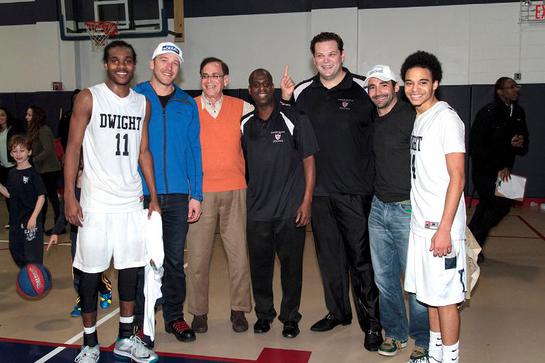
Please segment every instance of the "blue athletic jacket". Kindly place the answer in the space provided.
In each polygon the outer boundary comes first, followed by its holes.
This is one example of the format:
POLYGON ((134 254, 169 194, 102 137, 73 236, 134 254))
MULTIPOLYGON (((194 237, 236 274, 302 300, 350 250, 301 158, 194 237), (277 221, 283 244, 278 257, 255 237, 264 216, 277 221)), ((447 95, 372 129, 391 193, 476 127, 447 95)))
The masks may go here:
MULTIPOLYGON (((146 96, 151 104, 151 114, 149 126, 149 144, 153 157, 157 194, 170 194, 179 193, 188 194, 194 199, 202 201, 202 163, 200 137, 200 126, 198 110, 194 99, 174 84, 175 92, 169 100, 164 110, 159 99, 149 81, 138 84, 133 90, 146 96)), ((143 177, 143 183, 144 195, 149 195, 149 190, 143 177)))

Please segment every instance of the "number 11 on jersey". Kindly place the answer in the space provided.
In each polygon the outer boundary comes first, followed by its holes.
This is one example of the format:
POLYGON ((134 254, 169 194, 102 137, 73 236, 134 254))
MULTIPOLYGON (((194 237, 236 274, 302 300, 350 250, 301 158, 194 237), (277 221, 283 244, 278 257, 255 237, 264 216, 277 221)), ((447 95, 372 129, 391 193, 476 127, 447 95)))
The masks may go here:
POLYGON ((123 134, 123 136, 119 133, 116 134, 117 145, 117 149, 115 155, 118 156, 120 155, 127 156, 129 155, 128 148, 128 134, 123 134), (120 148, 121 140, 123 138, 124 150, 122 154, 120 148))

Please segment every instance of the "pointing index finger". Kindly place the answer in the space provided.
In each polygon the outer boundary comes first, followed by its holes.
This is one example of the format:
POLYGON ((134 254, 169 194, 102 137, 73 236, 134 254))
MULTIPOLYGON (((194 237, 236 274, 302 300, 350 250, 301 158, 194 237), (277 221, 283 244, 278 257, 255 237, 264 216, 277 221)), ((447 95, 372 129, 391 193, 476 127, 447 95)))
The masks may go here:
POLYGON ((288 70, 289 66, 287 63, 284 68, 284 75, 282 76, 286 77, 290 75, 288 75, 288 70))

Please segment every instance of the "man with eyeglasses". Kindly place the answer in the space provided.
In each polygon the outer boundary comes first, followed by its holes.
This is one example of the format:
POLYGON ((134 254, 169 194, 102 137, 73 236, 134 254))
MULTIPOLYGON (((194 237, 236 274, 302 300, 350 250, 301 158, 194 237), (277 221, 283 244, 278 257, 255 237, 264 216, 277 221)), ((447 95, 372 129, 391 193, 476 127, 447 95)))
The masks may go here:
POLYGON ((202 148, 204 201, 202 206, 203 213, 199 221, 190 225, 187 241, 188 253, 188 310, 194 317, 191 327, 196 333, 205 333, 208 329, 207 316, 209 309, 209 274, 211 257, 213 250, 217 222, 227 259, 230 284, 230 302, 231 308, 230 321, 235 332, 245 332, 249 327, 244 313, 251 312, 250 278, 246 239, 246 193, 245 162, 241 147, 240 121, 242 116, 252 111, 254 107, 243 100, 222 94, 229 81, 229 68, 225 62, 215 57, 208 57, 201 62, 200 70, 202 94, 195 98, 200 118, 200 137, 202 148))
MULTIPOLYGON (((500 222, 508 213, 512 203, 510 199, 495 196, 495 187, 497 178, 505 181, 509 179, 516 155, 525 155, 528 150, 529 140, 525 112, 518 104, 520 86, 513 79, 506 77, 500 77, 495 84, 494 101, 482 108, 477 114, 470 130, 469 150, 472 161, 472 176, 474 184, 479 196, 479 203, 468 226, 474 235, 478 243, 483 247, 490 230, 500 222)), ((479 262, 485 261, 482 252, 479 256, 479 262)))
MULTIPOLYGON (((174 335, 179 341, 190 342, 196 339, 194 332, 184 320, 183 305, 186 295, 186 284, 184 268, 184 247, 189 224, 197 221, 201 215, 202 189, 202 171, 199 116, 195 100, 174 84, 183 60, 182 50, 173 43, 163 42, 158 45, 153 54, 150 63, 152 74, 151 80, 137 85, 134 89, 147 97, 152 107, 149 130, 149 142, 154 161, 158 200, 162 213, 164 256, 164 274, 162 279, 163 311, 166 332, 174 335)), ((143 287, 144 274, 141 268, 138 278, 139 287, 136 302, 136 322, 139 327, 143 325, 144 298, 143 287)), ((149 193, 144 183, 144 202, 146 206, 149 202, 149 193)), ((140 328, 137 334, 144 335, 140 328)), ((153 343, 148 339, 144 339, 149 344, 153 343)))

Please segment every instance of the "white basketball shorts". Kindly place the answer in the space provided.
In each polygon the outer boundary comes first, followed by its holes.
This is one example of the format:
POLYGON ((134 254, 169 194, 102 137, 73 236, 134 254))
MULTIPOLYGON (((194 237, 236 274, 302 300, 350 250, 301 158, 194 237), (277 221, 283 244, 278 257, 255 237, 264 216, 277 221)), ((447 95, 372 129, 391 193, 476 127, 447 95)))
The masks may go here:
POLYGON ((104 271, 109 268, 112 257, 114 261, 114 268, 118 270, 127 268, 140 267, 146 265, 145 258, 145 239, 144 226, 142 222, 142 209, 130 212, 120 213, 84 212, 83 227, 78 228, 76 251, 73 264, 75 268, 88 273, 96 273, 104 271))
POLYGON ((429 251, 432 235, 426 236, 417 235, 411 232, 409 240, 407 256, 407 264, 405 276, 405 290, 411 293, 415 293, 417 300, 428 305, 436 307, 460 303, 464 301, 466 288, 466 265, 465 240, 452 240, 452 251, 449 255, 442 257, 434 257, 432 251, 429 251))

